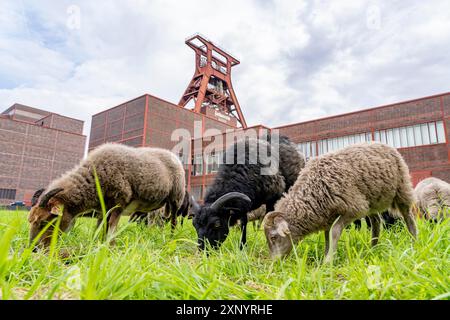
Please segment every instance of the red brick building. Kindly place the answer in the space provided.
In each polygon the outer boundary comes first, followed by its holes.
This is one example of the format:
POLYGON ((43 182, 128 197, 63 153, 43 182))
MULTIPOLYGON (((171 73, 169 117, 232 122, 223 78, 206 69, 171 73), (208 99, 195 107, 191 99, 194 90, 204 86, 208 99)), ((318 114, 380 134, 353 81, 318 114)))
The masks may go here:
POLYGON ((278 129, 280 133, 288 136, 299 145, 307 157, 313 157, 330 151, 339 149, 351 144, 362 141, 380 141, 397 148, 405 159, 409 167, 414 185, 421 180, 430 176, 434 176, 444 180, 450 182, 450 152, 449 145, 450 133, 448 129, 450 125, 450 92, 432 96, 359 111, 315 120, 281 126, 273 129, 278 129))
MULTIPOLYGON (((416 185, 421 180, 427 177, 434 176, 450 182, 450 151, 449 147, 450 133, 447 129, 450 125, 450 92, 422 98, 325 118, 275 127, 280 134, 288 136, 292 141, 298 145, 308 159, 332 151, 340 149, 352 144, 367 141, 380 141, 397 148, 405 159, 410 169, 413 184, 416 185)), ((210 154, 204 151, 215 139, 209 139, 192 147, 193 161, 197 163, 192 166, 190 182, 192 193, 199 199, 203 198, 206 189, 213 181, 221 154, 210 154)), ((256 126, 245 129, 255 129, 258 133, 263 129, 269 129, 263 126, 256 126)))
MULTIPOLYGON (((190 137, 201 136, 209 130, 217 130, 224 133, 228 129, 236 129, 236 120, 225 115, 216 110, 202 109, 202 113, 195 112, 151 95, 146 94, 94 115, 92 118, 89 151, 102 144, 108 142, 120 143, 136 147, 145 146, 159 147, 171 150, 178 144, 178 140, 172 138, 172 133, 177 129, 185 129, 190 137), (198 132, 194 132, 196 127, 198 132)), ((183 160, 187 174, 186 181, 190 179, 189 173, 191 169, 189 158, 189 149, 183 154, 178 154, 183 160)))
POLYGON ((150 95, 145 95, 93 116, 89 149, 93 148, 104 142, 113 141, 135 146, 152 146, 171 149, 178 143, 171 140, 171 134, 176 129, 185 127, 194 138, 194 121, 200 121, 203 141, 192 139, 189 157, 190 161, 185 160, 187 176, 188 188, 197 199, 202 199, 208 186, 213 182, 225 144, 208 154, 207 149, 219 135, 226 141, 224 133, 231 130, 235 132, 253 130, 258 134, 266 130, 278 129, 280 134, 288 136, 304 153, 309 158, 364 141, 380 141, 397 148, 403 156, 409 166, 414 185, 419 181, 431 175, 450 182, 450 153, 449 144, 450 134, 447 129, 450 125, 450 92, 437 95, 310 121, 285 125, 270 129, 262 125, 245 128, 236 128, 236 122, 224 123, 227 119, 221 116, 214 117, 214 113, 197 113, 150 95), (213 128, 219 130, 222 134, 209 134, 206 130, 213 128))
POLYGON ((38 189, 47 186, 50 181, 72 168, 83 158, 85 148, 86 138, 83 134, 83 121, 19 104, 15 104, 0 114, 0 204, 8 204, 14 201, 25 201, 29 206, 32 194, 38 189))

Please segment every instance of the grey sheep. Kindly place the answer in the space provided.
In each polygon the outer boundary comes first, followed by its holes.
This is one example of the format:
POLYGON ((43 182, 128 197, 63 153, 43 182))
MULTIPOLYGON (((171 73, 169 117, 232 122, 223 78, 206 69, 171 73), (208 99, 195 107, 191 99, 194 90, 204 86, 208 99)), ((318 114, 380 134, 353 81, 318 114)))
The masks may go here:
MULTIPOLYGON (((121 215, 129 215, 136 211, 149 211, 157 209, 167 204, 166 208, 170 211, 173 223, 176 218, 175 214, 182 204, 185 194, 185 174, 182 163, 174 154, 167 150, 147 147, 135 148, 119 144, 104 144, 93 151, 73 169, 52 182, 39 197, 39 201, 32 207, 28 218, 30 225, 30 241, 32 241, 47 224, 58 216, 61 216, 60 229, 66 231, 70 229, 74 223, 76 217, 88 212, 91 216, 93 210, 102 213, 95 181, 94 168, 98 176, 107 209, 112 208, 107 218, 107 231, 112 233, 116 227, 121 215)), ((48 246, 53 228, 49 227, 39 240, 38 245, 48 246)))
POLYGON ((415 203, 418 214, 426 219, 436 221, 442 220, 446 216, 448 215, 447 211, 450 207, 450 184, 437 178, 431 177, 420 181, 414 190, 415 203))
POLYGON ((331 262, 340 235, 345 226, 356 220, 367 216, 371 218, 372 228, 372 245, 376 245, 380 231, 378 213, 388 209, 393 209, 403 217, 410 232, 415 239, 417 233, 413 214, 410 209, 413 202, 413 191, 408 168, 400 153, 396 149, 380 143, 364 143, 351 146, 336 152, 329 153, 309 161, 300 173, 294 186, 275 204, 275 211, 267 214, 264 220, 264 228, 271 256, 276 258, 287 254, 292 250, 293 245, 309 234, 320 231, 325 231, 325 262, 331 262))

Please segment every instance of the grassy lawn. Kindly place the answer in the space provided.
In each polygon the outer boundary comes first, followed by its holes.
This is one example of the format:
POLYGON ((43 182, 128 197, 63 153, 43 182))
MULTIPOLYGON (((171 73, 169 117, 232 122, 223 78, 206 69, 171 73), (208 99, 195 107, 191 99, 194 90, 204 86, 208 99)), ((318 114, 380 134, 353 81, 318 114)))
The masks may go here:
POLYGON ((179 223, 173 235, 168 225, 163 228, 155 226, 150 228, 128 223, 126 218, 122 218, 119 226, 116 246, 112 247, 93 240, 95 220, 87 218, 80 218, 72 231, 61 236, 55 247, 47 254, 33 253, 27 248, 28 238, 27 212, 0 211, 0 296, 4 299, 450 299, 450 224, 449 219, 440 224, 432 224, 418 220, 419 237, 414 244, 402 223, 389 230, 382 230, 380 242, 375 248, 370 247, 370 232, 364 224, 360 231, 349 227, 342 235, 333 266, 322 264, 324 245, 323 234, 313 234, 296 246, 296 251, 283 261, 271 261, 262 229, 249 226, 247 247, 242 251, 238 250, 240 230, 234 228, 222 248, 209 256, 197 250, 195 242, 196 234, 191 222, 186 220, 182 227, 179 223), (62 250, 69 252, 69 257, 61 259, 58 253, 62 250))

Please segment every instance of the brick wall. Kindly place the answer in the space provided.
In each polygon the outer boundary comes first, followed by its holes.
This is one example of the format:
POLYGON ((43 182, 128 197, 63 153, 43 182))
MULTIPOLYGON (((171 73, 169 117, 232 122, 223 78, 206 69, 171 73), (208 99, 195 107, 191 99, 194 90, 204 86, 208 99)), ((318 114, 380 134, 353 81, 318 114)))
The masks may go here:
MULTIPOLYGON (((83 158, 86 140, 86 136, 48 128, 28 123, 2 118, 0 118, 0 188, 11 189, 16 189, 16 200, 21 200, 29 201, 35 190, 39 188, 46 187, 50 181, 72 168, 83 158)), ((0 199, 0 204, 7 204, 13 200, 0 199)))
MULTIPOLYGON (((450 94, 444 94, 435 96, 361 111, 317 120, 279 127, 280 133, 288 136, 296 143, 311 141, 342 136, 352 134, 405 126, 433 121, 443 120, 447 128, 450 128, 450 94)), ((431 145, 399 149, 409 167, 415 183, 428 175, 436 176, 450 182, 450 171, 449 152, 450 130, 447 130, 447 144, 431 145)))
POLYGON ((36 124, 47 127, 55 129, 63 130, 69 132, 77 134, 83 134, 83 121, 67 117, 52 113, 44 118, 37 121, 36 120, 36 124))

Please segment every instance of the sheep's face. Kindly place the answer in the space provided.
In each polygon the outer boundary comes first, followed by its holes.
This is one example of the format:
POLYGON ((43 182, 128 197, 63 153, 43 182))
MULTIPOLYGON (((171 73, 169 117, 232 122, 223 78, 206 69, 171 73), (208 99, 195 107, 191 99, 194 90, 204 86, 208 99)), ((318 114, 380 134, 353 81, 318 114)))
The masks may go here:
POLYGON ((284 218, 282 212, 269 212, 265 217, 263 222, 265 234, 269 248, 270 255, 273 259, 285 256, 285 255, 289 254, 292 249, 292 244, 291 233, 287 222, 284 218))
POLYGON ((229 232, 229 226, 232 226, 236 224, 237 220, 242 219, 243 215, 245 217, 251 206, 251 199, 245 194, 238 192, 230 192, 223 195, 210 204, 199 206, 193 197, 191 199, 192 208, 194 213, 193 224, 197 232, 199 248, 204 249, 207 240, 213 248, 218 248, 226 238, 229 232))
POLYGON ((229 232, 228 219, 225 217, 226 213, 217 212, 216 210, 211 210, 211 208, 203 206, 198 212, 196 212, 193 218, 193 224, 197 232, 198 236, 198 244, 200 249, 204 249, 207 241, 214 248, 218 248, 225 240, 229 232))
POLYGON ((46 226, 50 224, 48 227, 40 237, 36 244, 37 247, 45 248, 49 246, 51 238, 57 218, 61 215, 61 221, 59 227, 61 231, 65 231, 71 227, 73 222, 73 219, 61 202, 51 197, 44 205, 43 203, 35 204, 31 209, 28 218, 30 225, 29 239, 31 244, 35 239, 46 226))

